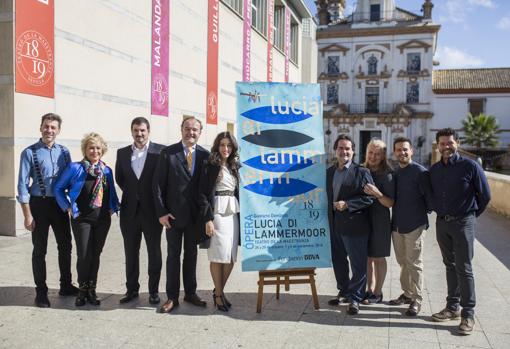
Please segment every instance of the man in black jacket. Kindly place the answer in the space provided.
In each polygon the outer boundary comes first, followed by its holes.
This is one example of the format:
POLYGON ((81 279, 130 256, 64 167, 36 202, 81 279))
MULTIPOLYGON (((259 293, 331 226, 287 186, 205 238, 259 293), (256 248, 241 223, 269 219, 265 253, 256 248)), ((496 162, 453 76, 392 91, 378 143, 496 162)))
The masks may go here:
POLYGON ((197 250, 196 242, 195 221, 198 210, 194 194, 197 189, 198 181, 202 168, 209 158, 209 152, 197 144, 202 128, 201 121, 193 117, 185 118, 181 125, 182 140, 163 149, 154 176, 154 184, 153 188, 155 197, 156 213, 159 218, 159 222, 166 228, 167 248, 168 254, 166 263, 167 273, 166 291, 168 299, 160 308, 160 312, 169 313, 179 305, 180 273, 180 257, 184 239, 183 278, 185 295, 184 300, 197 306, 206 306, 205 302, 200 299, 196 293, 196 272, 197 250))
POLYGON ((373 180, 368 169, 362 167, 352 162, 355 145, 348 135, 339 135, 334 144, 334 149, 336 154, 337 164, 327 169, 327 176, 328 214, 330 229, 333 267, 339 292, 337 297, 329 301, 329 305, 338 305, 344 298, 349 304, 348 313, 352 315, 359 313, 359 302, 364 298, 367 278, 367 262, 368 240, 371 227, 367 209, 373 202, 373 198, 364 193, 363 189, 366 184, 373 184, 373 180), (346 257, 349 256, 353 276, 349 279, 349 262, 346 257))
POLYGON ((154 305, 160 302, 158 291, 162 264, 161 245, 161 239, 162 227, 155 212, 154 199, 152 188, 153 174, 156 168, 160 153, 164 146, 149 141, 150 129, 149 121, 143 117, 136 117, 131 124, 131 132, 134 143, 118 150, 116 163, 115 174, 117 183, 122 190, 122 194, 120 218, 120 226, 124 241, 124 246, 126 265, 126 294, 120 300, 121 304, 129 302, 138 297, 139 287, 139 253, 142 236, 142 231, 146 243, 148 256, 149 292, 149 302, 154 305))

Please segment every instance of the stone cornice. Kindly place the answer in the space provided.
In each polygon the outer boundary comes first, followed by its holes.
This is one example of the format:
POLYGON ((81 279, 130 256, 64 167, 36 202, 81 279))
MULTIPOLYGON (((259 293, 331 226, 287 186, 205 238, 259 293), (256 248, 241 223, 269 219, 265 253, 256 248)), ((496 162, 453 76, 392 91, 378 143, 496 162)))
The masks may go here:
POLYGON ((425 25, 421 26, 397 27, 357 28, 329 28, 326 30, 318 30, 316 34, 317 40, 331 38, 354 37, 379 36, 394 35, 428 33, 437 33, 441 27, 440 25, 425 25))

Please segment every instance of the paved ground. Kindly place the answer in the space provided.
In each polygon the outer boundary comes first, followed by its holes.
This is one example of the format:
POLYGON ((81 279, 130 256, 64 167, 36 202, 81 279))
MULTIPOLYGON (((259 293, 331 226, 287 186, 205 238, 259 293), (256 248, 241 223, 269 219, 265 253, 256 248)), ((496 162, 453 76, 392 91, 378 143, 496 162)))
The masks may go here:
MULTIPOLYGON (((210 297, 212 287, 205 251, 199 251, 198 282, 200 296, 209 301, 207 309, 201 309, 181 303, 181 307, 173 314, 156 314, 156 307, 149 306, 147 293, 143 293, 137 302, 121 307, 118 302, 124 291, 123 247, 116 218, 102 256, 98 289, 103 302, 100 307, 86 306, 76 310, 73 297, 58 297, 58 271, 54 238, 50 240, 47 260, 50 292, 51 309, 40 309, 33 306, 34 293, 31 269, 31 236, 16 238, 0 237, 0 348, 150 348, 154 347, 177 348, 305 348, 309 347, 326 348, 510 348, 510 326, 506 318, 510 312, 510 220, 487 211, 479 221, 479 231, 475 254, 475 267, 478 304, 476 316, 477 326, 474 335, 464 337, 455 335, 456 322, 438 324, 430 321, 430 314, 443 308, 446 291, 444 271, 433 228, 427 233, 425 259, 425 292, 422 312, 416 319, 403 316, 404 308, 381 305, 363 306, 358 316, 346 316, 346 306, 330 307, 326 301, 336 293, 332 269, 319 270, 317 277, 321 310, 315 311, 311 302, 309 287, 302 285, 293 286, 290 293, 284 293, 278 302, 274 296, 274 289, 267 289, 261 314, 255 313, 257 273, 242 273, 237 264, 226 292, 234 305, 228 315, 214 310, 210 297)), ((397 264, 392 256, 384 291, 385 301, 400 294, 397 264)), ((144 255, 142 266, 146 269, 146 259, 144 255)), ((142 277, 142 285, 146 285, 146 278, 142 277)), ((164 276, 161 285, 164 290, 164 276)))

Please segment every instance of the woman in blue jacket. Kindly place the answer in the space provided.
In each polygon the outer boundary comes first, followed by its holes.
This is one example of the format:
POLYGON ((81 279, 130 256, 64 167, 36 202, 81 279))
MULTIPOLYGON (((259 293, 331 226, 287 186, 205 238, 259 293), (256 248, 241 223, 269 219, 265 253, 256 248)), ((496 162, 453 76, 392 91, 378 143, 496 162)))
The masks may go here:
POLYGON ((96 285, 101 253, 111 224, 111 214, 119 210, 118 198, 116 193, 112 171, 101 159, 107 150, 107 145, 101 136, 96 133, 88 133, 81 142, 81 149, 84 156, 83 161, 70 163, 54 184, 54 190, 57 202, 61 209, 68 212, 71 217, 71 225, 77 248, 77 267, 79 287, 79 293, 75 302, 75 306, 83 306, 87 301, 95 306, 100 304, 96 294, 96 285))

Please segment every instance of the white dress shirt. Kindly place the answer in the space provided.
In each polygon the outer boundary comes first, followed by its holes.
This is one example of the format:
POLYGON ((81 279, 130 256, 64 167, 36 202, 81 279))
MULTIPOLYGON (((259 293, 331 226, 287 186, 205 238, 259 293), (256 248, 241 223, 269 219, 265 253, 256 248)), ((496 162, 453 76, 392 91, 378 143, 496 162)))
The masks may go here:
POLYGON ((131 166, 137 178, 140 179, 144 166, 147 156, 149 144, 149 140, 142 149, 138 149, 134 144, 132 145, 131 166))

